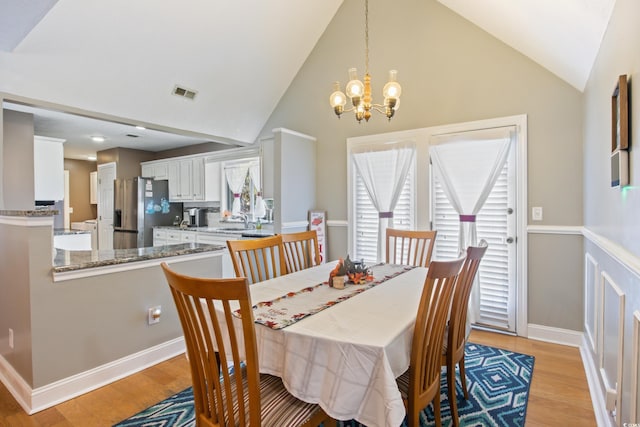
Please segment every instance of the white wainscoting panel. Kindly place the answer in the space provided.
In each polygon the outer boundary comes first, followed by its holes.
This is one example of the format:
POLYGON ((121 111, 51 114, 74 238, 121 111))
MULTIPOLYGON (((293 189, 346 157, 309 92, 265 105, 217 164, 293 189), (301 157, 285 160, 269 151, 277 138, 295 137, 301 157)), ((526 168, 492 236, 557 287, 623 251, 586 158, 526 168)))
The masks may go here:
POLYGON ((632 355, 632 372, 630 380, 631 382, 631 396, 630 419, 630 423, 639 423, 640 419, 638 416, 638 411, 640 407, 640 392, 639 388, 640 382, 640 371, 639 367, 640 363, 640 311, 635 310, 633 314, 633 332, 632 355))
POLYGON ((623 367, 624 318, 625 308, 625 296, 621 289, 604 270, 601 274, 602 296, 600 354, 600 370, 603 383, 605 387, 605 403, 608 414, 614 421, 617 426, 621 426, 622 373, 623 367))
POLYGON ((599 300, 599 287, 597 282, 598 274, 598 264, 594 257, 590 254, 586 252, 585 257, 585 271, 584 275, 585 287, 585 330, 587 338, 591 346, 592 351, 596 351, 597 347, 598 333, 598 307, 600 307, 599 300))

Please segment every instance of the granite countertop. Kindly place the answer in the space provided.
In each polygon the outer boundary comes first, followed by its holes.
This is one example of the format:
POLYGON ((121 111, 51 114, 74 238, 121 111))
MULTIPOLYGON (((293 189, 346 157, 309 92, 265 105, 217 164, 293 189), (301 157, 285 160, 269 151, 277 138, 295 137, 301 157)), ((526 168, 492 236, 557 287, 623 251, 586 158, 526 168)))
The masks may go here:
POLYGON ((101 250, 81 251, 70 251, 59 249, 55 249, 55 256, 53 262, 53 272, 58 273, 100 267, 161 258, 177 256, 224 250, 225 246, 217 245, 190 243, 132 249, 101 250))
POLYGON ((172 230, 191 231, 202 233, 220 234, 227 235, 234 235, 244 237, 253 237, 257 238, 262 237, 267 237, 275 235, 272 229, 248 229, 230 226, 232 227, 195 227, 181 228, 177 226, 156 226, 155 228, 172 230))
POLYGON ((67 235, 87 234, 91 234, 91 231, 87 230, 64 229, 63 229, 55 229, 53 230, 54 236, 67 235))
POLYGON ((60 212, 58 210, 42 209, 32 210, 0 210, 0 216, 25 217, 42 217, 55 216, 60 212))

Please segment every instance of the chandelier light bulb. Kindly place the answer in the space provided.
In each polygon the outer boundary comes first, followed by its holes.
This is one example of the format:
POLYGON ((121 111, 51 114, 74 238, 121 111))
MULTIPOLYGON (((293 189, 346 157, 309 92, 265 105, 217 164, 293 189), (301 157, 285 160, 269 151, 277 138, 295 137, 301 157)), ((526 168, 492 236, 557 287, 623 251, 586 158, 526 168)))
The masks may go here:
POLYGON ((383 96, 386 98, 399 98, 401 94, 401 88, 400 84, 396 81, 397 73, 396 69, 389 72, 389 81, 385 85, 383 89, 383 96))
POLYGON ((350 81, 347 84, 345 89, 347 95, 351 98, 359 98, 363 96, 364 90, 364 86, 362 82, 357 78, 357 71, 354 67, 349 70, 350 81))
POLYGON ((343 107, 345 106, 347 101, 346 99, 346 95, 340 90, 340 86, 339 82, 335 82, 334 85, 334 92, 331 94, 330 99, 330 104, 334 109, 338 106, 343 107))

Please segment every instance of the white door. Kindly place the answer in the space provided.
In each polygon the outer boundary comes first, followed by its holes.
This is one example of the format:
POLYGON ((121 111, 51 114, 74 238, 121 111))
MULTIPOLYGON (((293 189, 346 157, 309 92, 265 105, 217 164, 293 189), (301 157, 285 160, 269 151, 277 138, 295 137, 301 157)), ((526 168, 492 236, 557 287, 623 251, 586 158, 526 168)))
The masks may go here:
POLYGON ((100 250, 105 249, 113 249, 113 224, 114 202, 114 181, 116 177, 116 163, 115 162, 98 165, 98 203, 97 207, 98 213, 98 247, 100 250))
MULTIPOLYGON (((480 211, 476 214, 477 240, 485 239, 488 243, 488 249, 480 265, 478 273, 478 296, 473 307, 469 311, 472 323, 505 331, 516 332, 517 259, 516 255, 517 245, 516 227, 517 211, 517 202, 516 191, 517 185, 516 138, 512 138, 507 160, 480 211)), ((433 173, 431 199, 433 227, 438 231, 433 259, 451 259, 458 255, 459 215, 449 201, 438 178, 433 173)), ((466 163, 465 174, 475 170, 473 163, 466 163)), ((480 139, 476 144, 483 144, 480 139)))

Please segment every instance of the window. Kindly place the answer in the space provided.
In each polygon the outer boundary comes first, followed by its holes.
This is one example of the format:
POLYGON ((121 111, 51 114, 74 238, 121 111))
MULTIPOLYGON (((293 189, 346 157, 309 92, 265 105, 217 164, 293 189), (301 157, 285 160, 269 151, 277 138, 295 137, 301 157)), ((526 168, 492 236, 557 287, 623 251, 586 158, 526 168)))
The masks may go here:
MULTIPOLYGON (((256 199, 259 189, 255 187, 260 184, 256 182, 253 177, 256 176, 256 172, 251 173, 251 167, 259 163, 259 158, 252 158, 224 162, 223 166, 226 185, 226 189, 223 206, 229 211, 233 211, 234 198, 236 190, 239 195, 239 212, 253 217, 256 199)), ((257 176, 259 177, 259 165, 257 176)))
MULTIPOLYGON (((354 168, 351 181, 353 198, 353 228, 355 236, 352 259, 363 259, 366 264, 371 264, 377 262, 378 226, 378 214, 366 190, 363 179, 354 168)), ((410 229, 415 228, 415 160, 410 168, 395 209, 393 218, 394 222, 394 228, 403 229, 410 229)))

